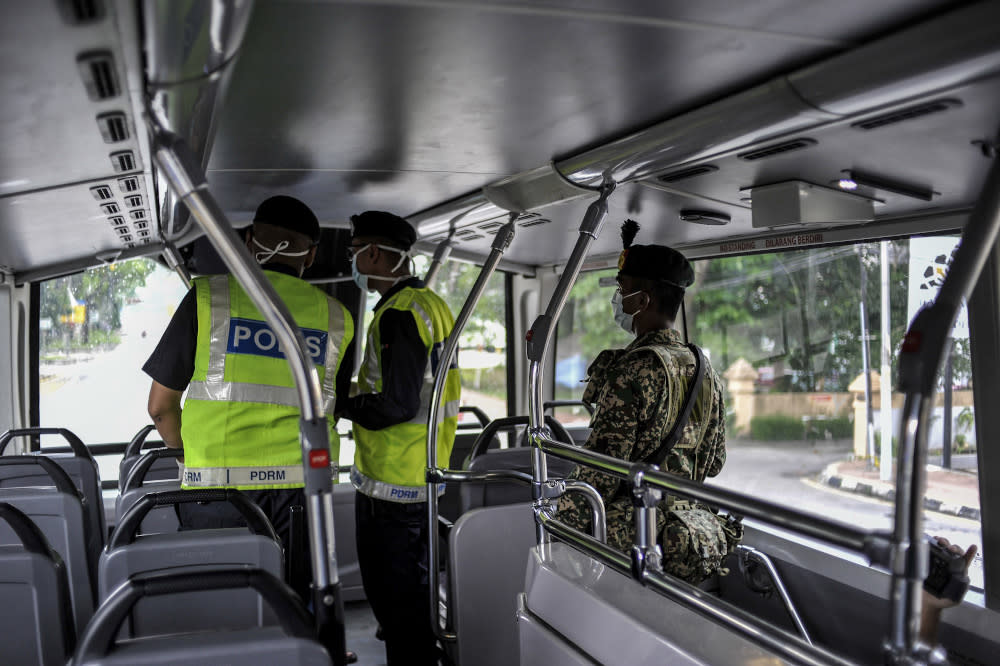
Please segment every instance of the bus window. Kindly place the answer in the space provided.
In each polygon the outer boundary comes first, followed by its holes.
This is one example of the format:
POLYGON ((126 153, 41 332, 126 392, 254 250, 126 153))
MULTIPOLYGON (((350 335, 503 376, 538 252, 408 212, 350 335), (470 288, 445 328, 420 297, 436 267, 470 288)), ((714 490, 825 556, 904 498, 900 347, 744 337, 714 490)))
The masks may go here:
MULTIPOLYGON (((696 261, 696 280, 685 298, 689 338, 703 348, 727 387, 728 460, 724 470, 712 483, 867 528, 890 529, 896 463, 881 460, 880 382, 893 382, 892 438, 897 438, 902 395, 895 390, 896 357, 904 330, 920 303, 933 299, 957 239, 943 237, 888 241, 889 338, 893 367, 887 378, 880 369, 881 260, 879 243, 872 243, 696 261), (860 303, 864 293, 872 386, 872 443, 868 437, 860 303)), ((929 437, 928 507, 925 531, 964 545, 982 545, 967 316, 961 316, 956 327, 951 358, 950 429, 945 429, 945 392, 940 385, 929 437), (942 469, 945 435, 951 448, 950 470, 942 469)), ((983 587, 981 558, 969 573, 974 586, 983 587)))
MULTIPOLYGON (((137 259, 90 269, 80 273, 43 282, 40 287, 39 342, 39 426, 64 427, 75 433, 87 444, 128 442, 140 428, 148 423, 147 404, 150 380, 141 369, 187 290, 176 274, 147 259, 137 259)), ((117 480, 119 455, 98 457, 102 481, 117 480)), ((58 436, 43 436, 41 447, 65 446, 65 442, 58 436)))
MULTIPOLYGON (((589 364, 601 350, 625 347, 634 337, 616 325, 612 315, 611 299, 615 288, 613 284, 618 269, 583 273, 574 285, 557 326, 555 355, 556 361, 554 376, 555 387, 554 394, 556 400, 577 400, 581 397, 589 364), (601 286, 601 279, 611 286, 601 286)), ((589 413, 582 407, 556 407, 553 413, 560 422, 572 425, 586 425, 589 421, 589 413)))

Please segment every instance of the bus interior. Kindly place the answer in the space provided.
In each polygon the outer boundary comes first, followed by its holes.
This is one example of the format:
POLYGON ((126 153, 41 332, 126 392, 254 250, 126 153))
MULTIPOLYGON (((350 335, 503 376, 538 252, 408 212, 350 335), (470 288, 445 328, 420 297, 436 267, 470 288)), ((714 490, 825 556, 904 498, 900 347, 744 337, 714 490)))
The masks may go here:
MULTIPOLYGON (((233 272, 277 332, 297 378, 309 376, 289 316, 238 239, 260 202, 275 194, 293 195, 315 210, 323 230, 316 262, 303 277, 347 305, 358 328, 348 360, 357 368, 376 297, 356 287, 347 255, 351 216, 369 209, 404 216, 418 232, 414 268, 449 303, 458 323, 444 350, 462 369, 462 414, 451 460, 436 460, 435 428, 428 437, 428 489, 446 482, 447 492, 428 506, 432 614, 446 664, 846 664, 935 662, 916 632, 930 534, 978 548, 962 603, 944 612, 938 638, 952 664, 995 664, 1000 647, 1000 454, 985 444, 1000 433, 987 401, 1000 377, 1000 112, 1000 3, 995 0, 701 0, 46 0, 6 3, 0 41, 0 383, 0 619, 4 664, 344 663, 343 647, 357 651, 360 665, 385 663, 362 587, 355 548, 350 423, 342 421, 339 453, 319 430, 302 425, 304 460, 325 453, 335 472, 307 468, 306 546, 315 572, 312 615, 284 593, 282 551, 253 509, 222 493, 250 518, 251 529, 213 543, 176 531, 177 455, 160 448, 146 409, 150 379, 140 370, 194 276, 233 272), (640 223, 637 243, 668 245, 684 253, 696 271, 676 327, 703 350, 726 385, 727 462, 721 474, 701 485, 587 451, 590 411, 580 398, 589 363, 601 349, 624 347, 632 337, 615 326, 610 307, 626 218, 640 223), (597 504, 593 535, 560 524, 554 498, 580 489, 564 479, 579 464, 625 479, 639 498, 670 492, 743 517, 745 533, 711 591, 674 579, 643 558, 647 544, 623 554, 606 544, 597 504)), ((325 423, 308 380, 299 385, 304 424, 325 423)))

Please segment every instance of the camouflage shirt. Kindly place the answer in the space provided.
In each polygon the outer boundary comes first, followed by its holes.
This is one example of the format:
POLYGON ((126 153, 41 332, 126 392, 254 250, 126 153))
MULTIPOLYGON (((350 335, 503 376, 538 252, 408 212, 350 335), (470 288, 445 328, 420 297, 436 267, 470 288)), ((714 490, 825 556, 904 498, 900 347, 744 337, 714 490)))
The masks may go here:
MULTIPOLYGON (((588 384, 582 399, 597 406, 591 424, 593 430, 584 448, 632 462, 646 459, 657 449, 669 433, 683 405, 688 385, 695 372, 695 358, 674 329, 651 331, 637 338, 623 350, 606 350, 600 354, 588 370, 588 384), (666 352, 668 371, 659 355, 648 347, 658 347, 666 352)), ((698 481, 719 474, 725 462, 725 414, 722 383, 706 359, 704 381, 683 434, 662 465, 664 470, 698 481)), ((572 476, 594 486, 603 497, 607 512, 608 543, 626 553, 631 549, 634 533, 633 509, 628 483, 581 466, 572 476)), ((578 529, 591 532, 591 511, 585 499, 579 493, 569 493, 558 501, 558 519, 578 529)), ((657 532, 663 534, 670 499, 666 498, 657 508, 657 532)), ((671 550, 665 546, 668 558, 671 550)))

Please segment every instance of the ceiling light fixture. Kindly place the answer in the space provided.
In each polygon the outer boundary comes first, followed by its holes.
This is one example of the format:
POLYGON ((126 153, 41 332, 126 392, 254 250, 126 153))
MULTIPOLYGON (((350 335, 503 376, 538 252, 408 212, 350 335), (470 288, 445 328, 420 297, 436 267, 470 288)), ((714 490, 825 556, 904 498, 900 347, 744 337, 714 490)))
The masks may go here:
POLYGON ((682 221, 708 225, 719 226, 728 224, 731 220, 731 216, 725 213, 713 211, 692 209, 682 209, 678 215, 682 221))
POLYGON ((935 192, 929 188, 887 179, 883 177, 853 170, 845 170, 846 177, 839 182, 843 183, 845 179, 852 181, 857 185, 869 187, 875 190, 884 191, 925 201, 932 201, 935 192))

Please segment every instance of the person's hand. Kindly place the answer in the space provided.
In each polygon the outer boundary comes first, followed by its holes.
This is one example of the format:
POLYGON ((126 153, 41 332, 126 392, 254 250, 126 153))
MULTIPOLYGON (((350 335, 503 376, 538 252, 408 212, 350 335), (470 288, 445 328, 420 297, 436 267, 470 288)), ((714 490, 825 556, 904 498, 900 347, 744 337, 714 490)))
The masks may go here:
MULTIPOLYGON (((967 574, 969 568, 977 552, 977 545, 972 545, 963 553, 961 547, 955 544, 951 544, 945 537, 934 537, 940 545, 945 547, 954 554, 963 555, 965 562, 965 567, 964 572, 967 574)), ((942 609, 958 605, 959 602, 948 599, 935 596, 924 590, 923 593, 923 603, 925 607, 942 609)))

